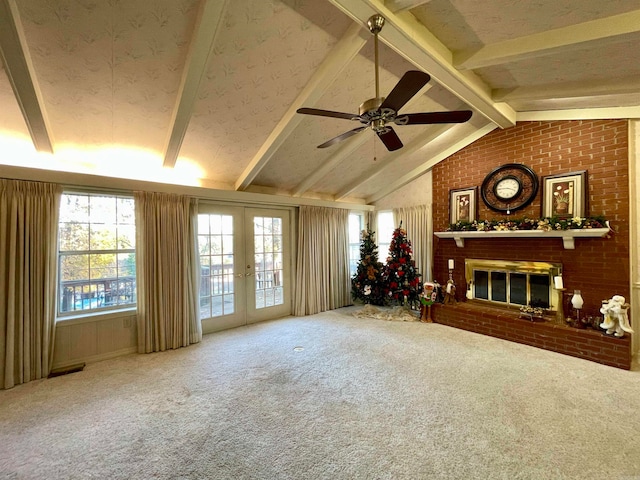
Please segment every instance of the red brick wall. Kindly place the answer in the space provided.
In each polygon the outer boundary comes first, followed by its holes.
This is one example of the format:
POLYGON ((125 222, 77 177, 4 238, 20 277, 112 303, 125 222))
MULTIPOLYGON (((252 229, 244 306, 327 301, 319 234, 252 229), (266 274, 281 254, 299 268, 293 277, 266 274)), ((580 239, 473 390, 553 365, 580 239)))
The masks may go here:
POLYGON ((629 370, 631 366, 631 352, 630 337, 617 338, 605 336, 595 330, 587 329, 582 330, 546 322, 533 322, 517 317, 517 314, 501 309, 481 308, 471 303, 459 303, 455 306, 435 305, 431 316, 436 322, 454 327, 533 346, 589 360, 611 366, 629 370))
MULTIPOLYGON (((588 174, 588 215, 605 215, 616 233, 609 238, 576 239, 576 250, 564 250, 560 239, 466 239, 464 248, 456 248, 454 240, 434 238, 434 278, 441 282, 448 278, 447 259, 452 258, 457 262, 454 276, 458 289, 458 300, 465 300, 464 258, 523 260, 559 262, 563 265, 564 286, 569 290, 580 289, 585 300, 585 314, 597 314, 601 301, 619 293, 630 299, 629 242, 628 125, 626 120, 590 120, 586 121, 522 122, 511 128, 493 132, 435 166, 433 170, 433 210, 435 231, 445 231, 449 222, 449 189, 480 186, 486 175, 494 168, 505 163, 522 163, 532 168, 542 181, 543 176, 586 170, 588 174)), ((541 187, 537 197, 528 207, 511 215, 511 217, 541 217, 541 187)), ((498 219, 507 217, 491 210, 478 198, 478 219, 498 219)))

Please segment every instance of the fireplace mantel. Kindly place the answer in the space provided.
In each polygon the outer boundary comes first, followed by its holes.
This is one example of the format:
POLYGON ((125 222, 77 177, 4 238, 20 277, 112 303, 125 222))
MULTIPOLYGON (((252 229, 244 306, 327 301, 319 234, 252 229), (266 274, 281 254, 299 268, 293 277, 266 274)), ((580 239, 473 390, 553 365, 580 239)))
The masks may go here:
POLYGON ((564 249, 575 249, 575 238, 593 238, 604 237, 610 232, 610 228, 595 228, 590 229, 554 230, 550 231, 534 230, 494 231, 459 231, 437 232, 433 233, 440 238, 451 238, 455 240, 457 247, 464 248, 464 239, 507 238, 562 238, 564 249))

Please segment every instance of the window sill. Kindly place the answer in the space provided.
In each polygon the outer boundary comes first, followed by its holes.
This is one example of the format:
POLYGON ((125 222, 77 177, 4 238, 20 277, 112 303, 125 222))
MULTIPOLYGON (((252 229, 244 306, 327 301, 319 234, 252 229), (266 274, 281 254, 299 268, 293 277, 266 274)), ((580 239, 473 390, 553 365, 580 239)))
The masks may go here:
POLYGON ((610 228, 597 228, 595 229, 555 230, 551 231, 531 230, 501 231, 471 231, 437 232, 433 233, 440 238, 451 238, 455 240, 457 247, 464 248, 464 239, 493 238, 562 238, 564 249, 575 249, 575 238, 591 238, 604 237, 610 232, 610 228))
POLYGON ((56 324, 60 326, 65 325, 71 325, 96 322, 99 321, 125 317, 128 316, 136 315, 137 311, 135 307, 130 308, 98 312, 89 312, 81 314, 59 317, 56 318, 56 324))

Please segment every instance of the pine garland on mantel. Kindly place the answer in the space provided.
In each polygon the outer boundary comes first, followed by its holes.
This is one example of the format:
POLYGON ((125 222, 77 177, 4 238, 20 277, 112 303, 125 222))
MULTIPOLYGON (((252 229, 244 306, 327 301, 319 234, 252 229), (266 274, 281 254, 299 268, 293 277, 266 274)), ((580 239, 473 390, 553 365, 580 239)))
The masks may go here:
POLYGON ((592 217, 577 217, 571 218, 549 217, 534 219, 526 217, 518 219, 509 219, 474 221, 472 222, 460 221, 454 224, 450 224, 446 231, 508 231, 531 230, 550 231, 584 229, 610 228, 609 223, 603 216, 594 216, 592 217))

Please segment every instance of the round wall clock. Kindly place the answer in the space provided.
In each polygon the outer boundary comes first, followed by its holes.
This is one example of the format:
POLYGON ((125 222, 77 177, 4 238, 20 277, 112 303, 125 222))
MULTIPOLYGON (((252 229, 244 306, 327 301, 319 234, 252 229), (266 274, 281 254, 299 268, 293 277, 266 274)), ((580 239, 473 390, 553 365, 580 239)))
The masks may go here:
POLYGON ((536 173, 530 168, 522 164, 512 163, 508 163, 500 166, 491 171, 485 178, 481 187, 481 196, 485 204, 492 210, 509 214, 514 211, 524 208, 532 202, 538 192, 539 182, 536 173))

